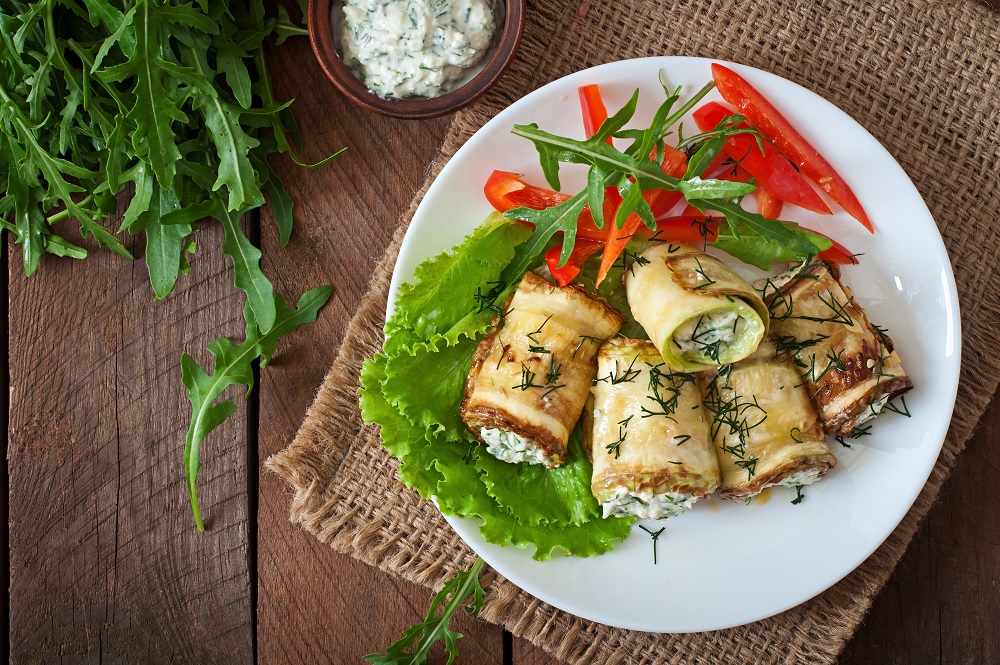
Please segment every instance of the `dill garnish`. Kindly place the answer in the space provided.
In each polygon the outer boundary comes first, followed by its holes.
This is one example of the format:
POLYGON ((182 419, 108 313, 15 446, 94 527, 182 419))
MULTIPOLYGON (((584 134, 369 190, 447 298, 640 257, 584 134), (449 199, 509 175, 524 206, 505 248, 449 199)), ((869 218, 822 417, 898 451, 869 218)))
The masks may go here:
POLYGON ((598 346, 606 341, 604 339, 585 335, 580 335, 579 338, 581 340, 577 346, 574 350, 572 357, 576 357, 577 352, 578 352, 585 342, 589 341, 593 343, 598 346))
POLYGON ((552 318, 551 313, 539 326, 537 329, 529 333, 526 333, 526 337, 535 344, 539 344, 537 337, 542 331, 547 322, 552 318))
POLYGON ((537 374, 529 369, 523 361, 521 364, 521 383, 512 387, 512 389, 518 389, 522 391, 526 391, 531 388, 541 388, 545 386, 533 383, 537 375, 537 374))
POLYGON ((556 364, 554 355, 552 355, 550 361, 550 367, 546 373, 546 383, 549 385, 555 384, 559 379, 561 372, 561 364, 556 364))
POLYGON ((802 493, 803 485, 795 485, 796 494, 796 498, 791 501, 792 505, 797 505, 801 503, 804 498, 804 494, 802 493))
POLYGON ((620 458, 620 447, 627 435, 627 427, 629 422, 633 416, 628 416, 628 417, 618 422, 619 428, 619 440, 607 445, 606 448, 608 454, 614 453, 616 459, 620 458))
POLYGON ((705 283, 694 286, 692 290, 700 289, 711 285, 716 283, 716 281, 709 277, 705 271, 701 263, 699 258, 695 256, 695 260, 699 268, 695 271, 697 275, 700 275, 705 281, 705 283))
POLYGON ((909 418, 911 414, 905 402, 905 395, 900 395, 901 406, 896 406, 892 401, 885 404, 885 409, 909 418))
POLYGON ((651 537, 653 545, 653 553, 654 565, 658 564, 657 563, 657 540, 660 535, 665 531, 665 527, 661 527, 658 531, 654 532, 642 525, 639 525, 639 528, 648 533, 651 537))
POLYGON ((599 379, 595 379, 594 382, 608 382, 612 385, 633 381, 641 372, 637 369, 633 369, 635 363, 640 354, 636 354, 627 369, 621 374, 618 373, 618 359, 615 360, 615 371, 610 373, 606 376, 599 379))

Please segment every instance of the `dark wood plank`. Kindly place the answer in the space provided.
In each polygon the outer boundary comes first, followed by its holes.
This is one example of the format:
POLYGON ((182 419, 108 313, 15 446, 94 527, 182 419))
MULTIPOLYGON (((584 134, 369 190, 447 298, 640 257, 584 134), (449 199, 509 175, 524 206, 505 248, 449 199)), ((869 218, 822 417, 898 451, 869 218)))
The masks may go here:
POLYGON ((190 410, 180 378, 179 356, 186 350, 204 363, 206 343, 217 336, 242 334, 242 300, 232 286, 232 275, 220 253, 221 234, 212 228, 199 237, 199 254, 173 296, 154 303, 143 263, 131 263, 100 250, 85 262, 45 258, 37 276, 24 278, 19 252, 9 254, 10 370, 11 404, 9 426, 11 615, 10 642, 12 660, 19 663, 82 662, 253 662, 247 570, 246 417, 243 407, 205 443, 201 481, 203 508, 210 531, 196 532, 186 494, 181 453, 190 410))
MULTIPOLYGON (((350 150, 328 168, 305 173, 284 159, 273 163, 296 202, 296 229, 289 247, 280 250, 269 210, 264 212, 262 226, 265 271, 275 282, 277 289, 291 299, 315 285, 331 283, 335 294, 316 323, 280 343, 274 362, 261 372, 259 446, 261 460, 285 447, 291 441, 340 343, 344 329, 361 300, 376 261, 388 243, 402 213, 423 181, 426 167, 437 153, 447 125, 447 119, 423 122, 394 121, 360 111, 341 97, 322 75, 304 40, 286 45, 275 54, 273 70, 286 73, 275 81, 280 95, 297 99, 293 109, 308 143, 303 157, 312 161, 345 144, 350 150)), ((400 637, 404 629, 422 619, 433 595, 427 590, 340 555, 288 522, 288 495, 279 479, 266 474, 260 481, 258 536, 258 654, 260 663, 305 662, 357 662, 362 655, 383 649, 400 637)), ((502 663, 502 630, 465 616, 456 625, 463 634, 461 663, 502 663)))
POLYGON ((860 665, 864 663, 892 663, 920 665, 931 663, 1000 663, 1000 543, 1000 494, 996 490, 996 479, 1000 471, 1000 394, 997 395, 944 487, 940 497, 892 577, 877 598, 864 623, 845 649, 840 665, 860 665))

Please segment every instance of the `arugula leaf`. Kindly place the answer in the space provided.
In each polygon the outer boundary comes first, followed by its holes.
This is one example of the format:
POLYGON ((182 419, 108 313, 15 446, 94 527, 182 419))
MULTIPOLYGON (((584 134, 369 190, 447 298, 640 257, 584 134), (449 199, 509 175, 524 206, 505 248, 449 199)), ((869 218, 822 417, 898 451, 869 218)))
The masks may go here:
POLYGON ((503 272, 501 280, 508 284, 514 283, 528 270, 536 258, 544 252, 549 242, 557 232, 563 233, 563 242, 559 265, 563 266, 568 260, 575 242, 577 222, 579 216, 588 201, 586 190, 557 205, 543 210, 535 210, 528 208, 516 208, 505 213, 506 217, 531 222, 535 226, 534 231, 526 242, 519 246, 512 261, 503 272))
POLYGON ((477 615, 483 607, 485 592, 479 581, 479 574, 484 562, 482 558, 477 558, 469 571, 459 573, 445 583, 441 590, 434 597, 424 621, 407 629, 400 640, 391 645, 384 654, 367 654, 362 660, 383 665, 421 665, 427 662, 428 653, 434 644, 440 640, 444 640, 449 665, 458 655, 456 641, 463 635, 449 629, 450 620, 458 609, 464 607, 467 614, 477 615))
POLYGON ((273 294, 273 286, 260 269, 261 251, 253 245, 243 232, 240 226, 239 221, 245 211, 234 213, 222 201, 218 201, 212 215, 223 225, 225 239, 221 250, 233 260, 235 286, 246 293, 248 307, 263 329, 268 329, 273 325, 276 315, 273 294))
POLYGON ((265 366, 273 354, 277 339, 316 319, 318 311, 330 297, 333 288, 327 286, 313 289, 302 296, 295 309, 287 308, 282 297, 277 293, 273 298, 276 315, 273 325, 265 328, 257 323, 249 306, 244 309, 247 323, 245 340, 239 346, 224 337, 209 343, 208 350, 215 359, 211 374, 199 366, 191 356, 183 354, 181 361, 182 381, 187 389, 192 408, 192 416, 185 443, 184 458, 187 487, 196 524, 200 531, 204 531, 197 495, 196 479, 200 468, 200 445, 204 438, 237 409, 236 405, 229 401, 218 401, 223 391, 232 384, 246 385, 248 394, 253 385, 252 362, 260 357, 261 367, 265 366))
POLYGON ((728 253, 745 262, 765 270, 770 270, 772 262, 802 261, 833 245, 830 240, 794 223, 770 220, 742 208, 738 203, 722 200, 689 199, 689 203, 700 210, 715 210, 725 215, 726 223, 719 225, 719 234, 712 246, 728 253))
POLYGON ((145 232, 146 246, 145 260, 156 299, 162 299, 172 291, 180 269, 183 239, 193 231, 191 224, 180 224, 166 225, 158 223, 159 219, 180 209, 180 202, 173 188, 164 190, 155 179, 151 179, 150 186, 152 191, 147 209, 140 214, 131 229, 145 232))
POLYGON ((176 163, 181 157, 173 127, 174 122, 188 122, 188 117, 180 108, 178 102, 182 96, 177 79, 167 75, 162 54, 167 51, 162 41, 163 26, 159 7, 153 2, 143 2, 135 8, 140 12, 132 22, 137 46, 126 62, 103 70, 103 79, 119 82, 133 76, 137 82, 134 103, 125 117, 134 124, 146 128, 144 133, 133 134, 133 148, 137 156, 146 157, 161 187, 172 187, 176 163))

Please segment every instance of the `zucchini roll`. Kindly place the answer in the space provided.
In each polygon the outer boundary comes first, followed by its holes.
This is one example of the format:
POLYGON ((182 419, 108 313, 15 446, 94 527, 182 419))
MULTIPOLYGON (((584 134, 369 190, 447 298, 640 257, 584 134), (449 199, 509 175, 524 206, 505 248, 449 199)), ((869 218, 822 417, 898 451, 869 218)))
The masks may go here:
POLYGON ((741 499, 753 496, 768 487, 776 485, 793 487, 811 484, 836 465, 818 417, 793 363, 786 359, 776 359, 774 342, 768 340, 749 358, 701 376, 705 407, 712 421, 711 430, 722 475, 720 495, 728 499, 741 499))
POLYGON ((603 508, 604 517, 631 515, 656 519, 672 517, 690 508, 695 501, 714 492, 720 481, 719 467, 709 432, 709 421, 693 374, 672 372, 664 363, 655 346, 645 341, 614 338, 602 345, 598 357, 597 377, 591 389, 592 398, 585 427, 585 447, 593 462, 592 492, 603 508))
POLYGON ((753 353, 768 331, 767 309, 757 292, 725 263, 688 245, 657 243, 637 257, 625 277, 626 295, 634 317, 643 327, 669 367, 675 370, 689 372, 709 369, 737 361, 753 353))
POLYGON ((596 368, 597 350, 604 341, 617 334, 625 319, 604 300, 575 285, 560 288, 529 271, 501 310, 505 313, 494 320, 493 330, 478 345, 466 384, 460 414, 467 427, 491 454, 504 461, 515 463, 525 461, 553 468, 564 463, 570 434, 582 412, 596 368))
POLYGON ((799 369, 800 382, 804 382, 826 432, 843 436, 855 435, 859 427, 882 412, 888 402, 913 387, 889 338, 884 332, 874 327, 848 287, 842 283, 837 265, 814 260, 805 263, 783 276, 765 282, 763 293, 772 318, 772 329, 777 343, 776 352, 779 357, 791 358, 799 369))

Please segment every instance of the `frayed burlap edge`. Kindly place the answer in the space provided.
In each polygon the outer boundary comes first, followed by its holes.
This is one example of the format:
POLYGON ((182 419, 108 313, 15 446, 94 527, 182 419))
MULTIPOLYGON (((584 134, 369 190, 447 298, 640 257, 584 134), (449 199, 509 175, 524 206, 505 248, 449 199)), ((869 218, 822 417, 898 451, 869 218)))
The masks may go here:
MULTIPOLYGON (((455 571, 470 564, 474 556, 429 503, 395 483, 396 463, 377 443, 377 431, 360 423, 356 387, 361 362, 379 349, 389 279, 406 226, 427 184, 414 201, 375 272, 369 290, 345 334, 344 343, 293 444, 267 461, 267 468, 283 477, 293 489, 291 518, 324 543, 415 582, 436 587, 455 571), (392 483, 390 505, 373 506, 377 499, 363 494, 375 490, 392 483), (374 487, 343 476, 346 470, 379 479, 374 487)), ((998 112, 990 106, 998 85, 995 69, 983 72, 984 85, 959 78, 922 104, 907 97, 913 89, 852 87, 848 69, 831 70, 821 49, 803 50, 801 45, 779 52, 739 58, 732 44, 723 39, 697 48, 683 43, 659 47, 661 53, 685 52, 741 60, 811 84, 867 124, 905 166, 931 207, 953 258, 962 303, 965 353, 998 364, 985 350, 1000 345, 1000 296, 992 282, 1000 240, 992 221, 1000 217, 994 188, 984 187, 983 202, 968 193, 995 179, 990 170, 997 154, 977 143, 977 131, 996 141, 998 112), (964 168, 940 192, 931 178, 936 158, 964 168), (952 120, 951 132, 923 126, 908 114, 925 112, 921 108, 935 108, 942 121, 952 120), (830 77, 820 80, 802 74, 793 58, 816 58, 830 77), (967 225, 955 207, 964 203, 970 209, 981 202, 982 225, 967 225), (980 104, 963 115, 944 105, 975 92, 980 104), (897 126, 907 123, 916 124, 911 137, 897 126), (887 104, 887 109, 862 110, 872 104, 887 104), (892 122, 891 130, 879 132, 881 124, 892 122)), ((853 573, 819 597, 785 613, 747 626, 695 635, 656 635, 611 628, 579 619, 548 606, 491 572, 485 574, 489 600, 481 615, 534 642, 558 658, 575 662, 686 663, 754 662, 758 663, 833 662, 904 552, 997 387, 998 368, 979 364, 975 372, 968 366, 962 371, 958 404, 942 453, 915 505, 883 545, 853 573)), ((994 16, 972 5, 951 6, 901 2, 874 8, 846 1, 815 27, 813 41, 823 45, 826 31, 883 31, 881 41, 922 40, 925 48, 890 54, 887 72, 901 59, 916 68, 954 61, 978 73, 998 40, 994 16)), ((573 23, 589 21, 597 26, 629 24, 636 17, 618 6, 612 9, 551 6, 532 6, 534 30, 529 26, 519 61, 488 100, 457 116, 426 184, 473 131, 507 103, 552 77, 608 59, 652 54, 647 46, 627 42, 615 53, 596 54, 571 36, 584 32, 573 23), (565 52, 551 50, 555 35, 569 35, 570 46, 565 52)), ((687 9, 690 22, 716 20, 710 12, 679 2, 671 10, 687 9)), ((750 8, 750 12, 801 13, 796 3, 772 3, 770 9, 750 8)), ((785 22, 787 32, 815 18, 806 14, 785 22)), ((733 10, 715 2, 711 10, 731 17, 733 10)))

